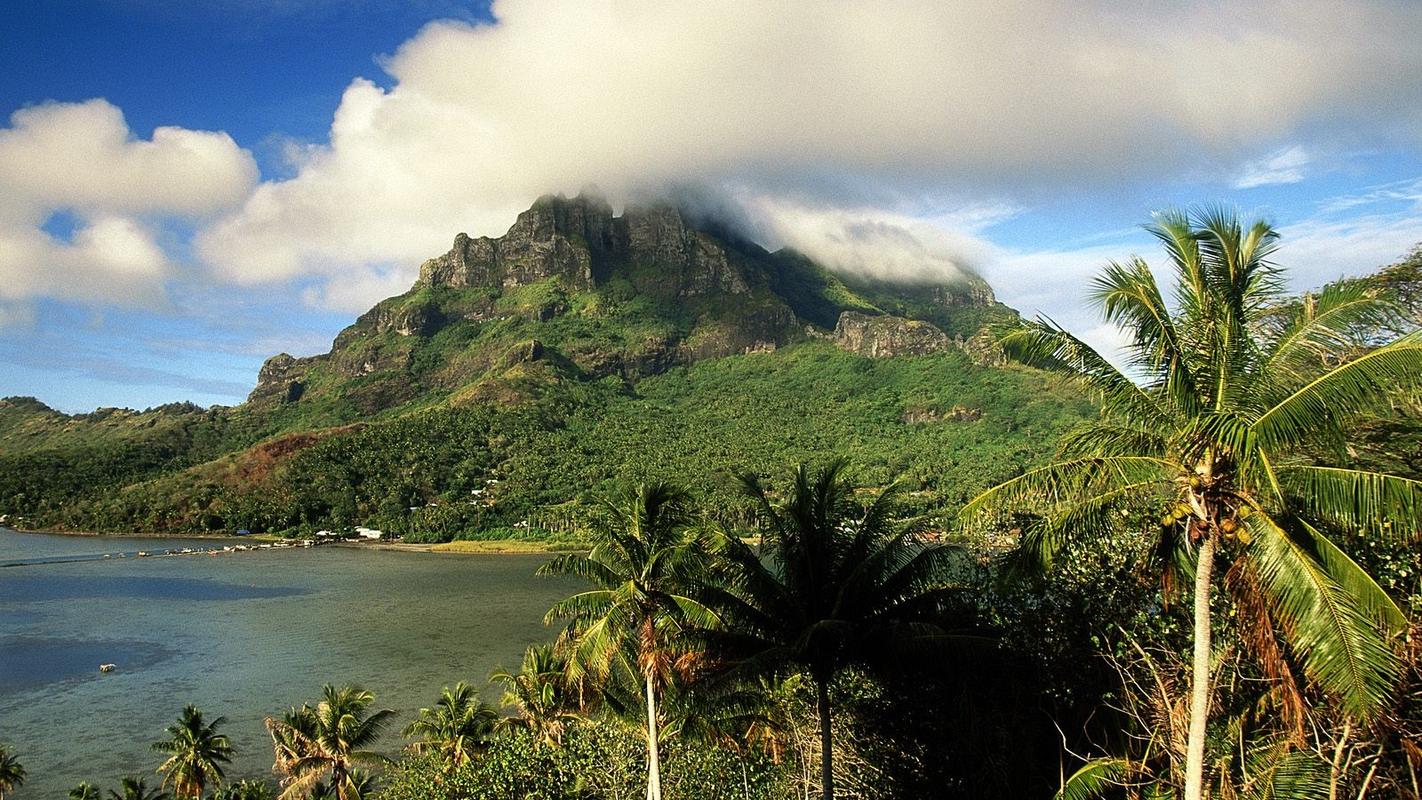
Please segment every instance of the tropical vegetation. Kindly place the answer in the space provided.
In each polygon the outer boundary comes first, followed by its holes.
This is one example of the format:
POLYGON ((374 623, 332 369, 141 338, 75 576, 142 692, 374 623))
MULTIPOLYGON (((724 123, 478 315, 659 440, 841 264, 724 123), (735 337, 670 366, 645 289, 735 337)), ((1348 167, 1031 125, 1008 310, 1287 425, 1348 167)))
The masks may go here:
POLYGON ((11 792, 24 784, 26 777, 26 770, 15 755, 5 745, 0 745, 0 800, 3 800, 5 793, 11 792))
MULTIPOLYGON (((551 641, 528 648, 519 666, 446 688, 403 722, 404 754, 384 736, 398 718, 360 686, 325 685, 318 700, 266 719, 277 782, 224 780, 233 753, 219 725, 189 705, 161 743, 163 787, 127 777, 108 797, 281 799, 488 800, 697 797, 712 800, 1006 798, 1372 798, 1417 797, 1422 760, 1422 521, 1422 250, 1371 277, 1341 280, 1300 296, 1286 293, 1274 229, 1215 208, 1159 214, 1148 228, 1167 254, 1161 270, 1138 258, 1107 265, 1093 291, 1104 316, 1128 335, 1119 365, 1049 320, 1008 320, 997 342, 1015 360, 983 420, 945 420, 960 432, 941 439, 904 433, 907 398, 933 398, 919 411, 950 414, 932 382, 953 380, 933 358, 873 363, 809 341, 776 353, 708 361, 639 381, 635 395, 596 381, 568 389, 636 409, 595 430, 571 403, 555 425, 532 418, 547 407, 398 418, 310 443, 282 467, 331 491, 300 525, 341 513, 353 521, 384 502, 395 516, 450 514, 450 531, 502 518, 501 502, 542 518, 509 534, 563 533, 578 550, 553 558, 539 570, 587 584, 548 610, 551 641), (565 485, 511 488, 487 470, 512 448, 534 441, 558 445, 520 458, 570 471, 565 485), (794 410, 736 423, 756 436, 715 445, 716 392, 730 392, 732 415, 756 417, 748 392, 763 390, 794 410), (352 475, 315 480, 338 463, 372 476, 394 463, 402 446, 429 447, 371 496, 343 495, 352 475), (481 498, 475 511, 408 510, 431 486, 481 498), (994 416, 1034 426, 1030 437, 1011 439, 984 425, 969 439, 954 437, 994 416), (829 402, 865 415, 863 427, 814 417, 829 402), (785 481, 742 468, 777 469, 799 461, 785 481), (1029 384, 1042 390, 1036 407, 1012 393, 1029 384), (612 475, 610 453, 638 455, 612 475), (820 398, 852 384, 864 397, 820 398), (704 403, 679 405, 693 383, 704 403), (425 462, 456 479, 419 474, 425 462), (657 380, 685 384, 658 396, 657 380)), ((0 747, 0 793, 14 791, 26 774, 0 747)), ((88 783, 69 796, 99 796, 88 783)))
POLYGON ((657 699, 665 687, 687 670, 686 653, 679 641, 689 630, 714 624, 713 613, 693 596, 694 580, 707 568, 704 550, 693 534, 686 492, 666 483, 649 483, 632 488, 607 501, 604 514, 596 519, 590 553, 562 555, 540 569, 541 574, 578 576, 596 587, 561 601, 550 610, 545 621, 566 620, 569 643, 568 674, 575 680, 585 676, 597 681, 628 679, 644 688, 647 741, 647 800, 661 800, 657 699))
POLYGON ((403 730, 406 738, 418 738, 410 747, 415 753, 435 753, 450 770, 456 769, 472 756, 488 746, 500 717, 497 708, 481 701, 475 688, 461 681, 454 688, 445 687, 435 706, 420 709, 419 716, 403 730))
POLYGON ((273 742, 275 757, 274 770, 283 776, 281 800, 331 797, 335 800, 359 800, 369 791, 370 774, 363 769, 384 765, 388 758, 370 749, 388 724, 394 712, 387 709, 370 711, 375 695, 359 686, 335 686, 329 684, 323 687, 321 701, 291 709, 280 718, 268 717, 265 723, 273 742))
POLYGON ((844 476, 844 461, 833 461, 814 472, 802 463, 779 504, 756 474, 742 474, 741 485, 760 510, 760 546, 752 548, 733 533, 719 536, 717 552, 724 564, 701 590, 716 614, 716 628, 709 631, 714 655, 731 661, 738 672, 774 678, 800 671, 814 684, 821 742, 821 790, 824 800, 834 798, 831 684, 839 673, 852 665, 870 665, 905 656, 911 644, 921 645, 918 658, 945 637, 941 628, 951 552, 946 547, 922 540, 914 522, 895 519, 895 484, 879 492, 862 506, 855 496, 855 486, 844 476))
POLYGON ((168 728, 169 739, 152 744, 153 749, 169 756, 157 769, 164 774, 163 788, 170 787, 178 800, 199 800, 209 786, 220 785, 224 776, 224 765, 231 761, 232 748, 227 737, 216 732, 226 720, 220 716, 209 723, 205 722, 201 711, 191 704, 184 708, 178 721, 168 728))

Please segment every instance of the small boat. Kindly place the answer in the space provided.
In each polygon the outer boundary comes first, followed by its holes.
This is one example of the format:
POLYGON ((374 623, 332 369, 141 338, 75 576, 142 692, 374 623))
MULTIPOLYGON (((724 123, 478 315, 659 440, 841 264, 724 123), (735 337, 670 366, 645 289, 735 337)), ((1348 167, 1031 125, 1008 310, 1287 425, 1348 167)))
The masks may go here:
POLYGON ((99 672, 106 673, 114 671, 117 665, 113 663, 104 663, 99 666, 99 672))

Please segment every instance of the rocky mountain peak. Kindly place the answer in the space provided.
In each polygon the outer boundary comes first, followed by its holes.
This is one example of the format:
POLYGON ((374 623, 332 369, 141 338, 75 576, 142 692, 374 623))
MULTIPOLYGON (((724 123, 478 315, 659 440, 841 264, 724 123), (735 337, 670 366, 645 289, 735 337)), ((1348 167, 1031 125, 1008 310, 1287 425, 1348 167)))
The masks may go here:
POLYGON ((460 288, 479 286, 510 288, 553 277, 565 277, 574 287, 591 288, 594 282, 594 268, 615 246, 612 208, 603 198, 587 194, 581 194, 573 198, 549 195, 542 197, 519 216, 505 235, 496 239, 486 237, 472 238, 464 233, 458 234, 450 251, 421 265, 419 282, 430 286, 460 288))

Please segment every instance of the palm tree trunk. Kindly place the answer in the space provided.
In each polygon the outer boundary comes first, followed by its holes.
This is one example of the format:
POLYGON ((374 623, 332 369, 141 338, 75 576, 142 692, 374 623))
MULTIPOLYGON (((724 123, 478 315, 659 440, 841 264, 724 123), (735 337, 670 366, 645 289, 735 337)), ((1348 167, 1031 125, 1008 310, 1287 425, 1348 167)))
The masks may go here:
POLYGON ((815 680, 817 689, 817 705, 820 722, 821 756, 821 770, 822 800, 833 800, 834 795, 833 778, 831 711, 829 692, 829 678, 817 676, 815 680))
POLYGON ((647 712, 648 738, 648 773, 647 800, 662 800, 658 744, 657 718, 654 687, 652 675, 647 675, 645 684, 647 712))
POLYGON ((1189 726, 1187 743, 1185 800, 1202 800, 1204 796, 1204 773, 1205 739, 1209 712, 1211 651, 1210 605, 1211 581, 1215 544, 1213 533, 1208 531, 1201 541, 1196 568, 1194 604, 1193 677, 1192 681, 1189 726))

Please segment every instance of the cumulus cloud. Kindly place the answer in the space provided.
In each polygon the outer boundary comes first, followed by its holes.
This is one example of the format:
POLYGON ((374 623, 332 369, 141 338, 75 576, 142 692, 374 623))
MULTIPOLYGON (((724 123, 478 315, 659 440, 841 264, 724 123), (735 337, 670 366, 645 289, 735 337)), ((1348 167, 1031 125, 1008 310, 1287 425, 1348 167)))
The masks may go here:
POLYGON ((942 203, 949 195, 1021 202, 1061 185, 1102 186, 1172 174, 1230 181, 1258 154, 1303 141, 1316 148, 1353 143, 1358 135, 1416 143, 1422 115, 1422 6, 1398 3, 1263 0, 1244 13, 1212 3, 1130 5, 1096 2, 962 4, 919 2, 882 4, 764 3, 670 4, 640 0, 570 4, 541 0, 503 0, 493 6, 494 24, 432 23, 384 63, 393 88, 358 79, 347 88, 325 144, 301 151, 294 177, 261 185, 244 206, 200 234, 197 252, 225 278, 247 282, 390 275, 413 278, 417 262, 447 246, 452 231, 498 235, 533 196, 596 182, 616 201, 686 181, 738 187, 780 210, 786 235, 836 243, 837 257, 865 263, 870 241, 920 253, 929 269, 958 263, 899 219, 854 229, 833 218, 812 223, 795 215, 795 207, 886 208, 901 212, 942 203))
POLYGON ((201 219, 242 203, 258 180, 254 159, 225 134, 160 126, 149 139, 136 139, 116 106, 99 99, 75 104, 54 103, 20 109, 11 116, 9 127, 0 129, 0 299, 17 300, 42 296, 106 303, 153 304, 163 297, 162 281, 172 267, 159 242, 158 221, 174 217, 201 219), (45 226, 59 212, 75 220, 71 236, 55 236, 45 226))

